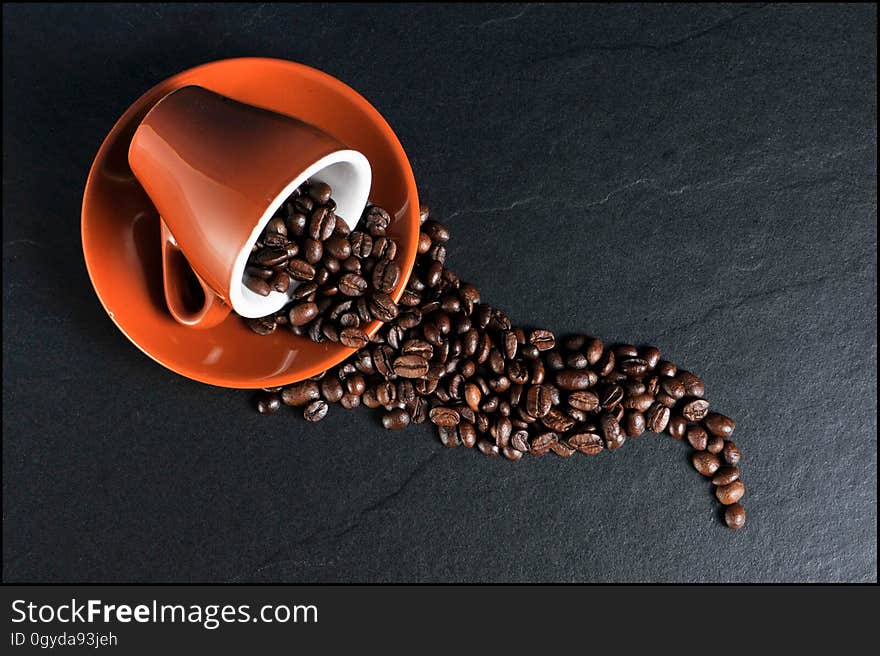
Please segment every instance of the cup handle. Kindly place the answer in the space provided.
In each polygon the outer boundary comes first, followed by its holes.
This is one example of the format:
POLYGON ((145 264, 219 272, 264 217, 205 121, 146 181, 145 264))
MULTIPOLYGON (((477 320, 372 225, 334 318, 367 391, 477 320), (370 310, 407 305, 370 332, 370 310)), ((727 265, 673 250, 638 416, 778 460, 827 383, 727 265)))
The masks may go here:
POLYGON ((202 279, 191 267, 164 221, 160 217, 164 296, 169 312, 176 321, 183 325, 198 329, 206 329, 216 326, 227 317, 231 309, 202 279), (193 309, 193 305, 197 302, 189 288, 187 277, 195 277, 204 295, 204 301, 200 309, 193 309))

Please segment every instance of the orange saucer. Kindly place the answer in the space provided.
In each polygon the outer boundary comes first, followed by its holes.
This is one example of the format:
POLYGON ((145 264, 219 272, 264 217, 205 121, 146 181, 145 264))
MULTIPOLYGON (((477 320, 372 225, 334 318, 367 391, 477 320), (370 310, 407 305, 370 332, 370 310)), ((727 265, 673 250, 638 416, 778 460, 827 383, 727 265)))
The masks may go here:
MULTIPOLYGON (((350 356, 354 350, 330 342, 316 344, 281 327, 271 336, 256 336, 234 314, 213 329, 197 330, 179 325, 168 312, 163 295, 159 221, 157 212, 127 164, 127 151, 134 131, 147 111, 170 91, 194 83, 239 101, 291 115, 317 126, 367 157, 374 171, 370 200, 386 209, 394 219, 387 233, 398 241, 398 258, 404 274, 393 296, 399 299, 414 264, 419 230, 419 205, 414 177, 405 152, 387 122, 362 96, 335 78, 306 66, 282 60, 259 58, 242 58, 213 62, 180 73, 151 88, 124 113, 103 142, 94 161, 85 188, 82 212, 82 236, 84 257, 93 286, 110 318, 138 348, 162 365, 188 378, 219 386, 239 388, 260 388, 291 383, 322 372, 350 356)), ((378 321, 369 326, 370 335, 379 327, 378 321)))

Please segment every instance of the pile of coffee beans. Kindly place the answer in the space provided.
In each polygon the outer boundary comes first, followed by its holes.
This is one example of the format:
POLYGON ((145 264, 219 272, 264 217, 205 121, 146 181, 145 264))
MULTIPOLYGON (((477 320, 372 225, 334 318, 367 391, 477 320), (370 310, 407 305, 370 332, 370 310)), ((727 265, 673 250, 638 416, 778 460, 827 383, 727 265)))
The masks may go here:
MULTIPOLYGON (((481 302, 480 291, 445 266, 449 228, 429 218, 429 210, 423 206, 416 264, 397 304, 389 295, 400 280, 401 270, 395 261, 397 245, 385 235, 391 218, 383 209, 369 205, 354 232, 333 214, 332 189, 320 183, 300 187, 270 222, 254 250, 249 275, 281 291, 298 281, 291 304, 273 316, 247 321, 253 331, 266 335, 282 325, 317 342, 331 340, 359 349, 348 361, 308 380, 260 392, 255 404, 261 413, 274 413, 284 405, 302 408, 306 421, 321 421, 335 402, 348 409, 363 405, 380 411, 384 428, 397 430, 428 421, 434 425, 443 446, 476 448, 484 454, 519 461, 524 455, 590 456, 617 449, 646 432, 664 433, 690 444, 694 469, 711 481, 728 527, 736 530, 745 524, 739 450, 731 439, 736 423, 729 417, 710 411, 702 379, 662 358, 657 347, 622 344, 607 345, 592 335, 569 335, 560 339, 550 330, 515 327, 503 311, 481 302), (376 318, 384 323, 371 337, 361 327, 376 318)), ((252 281, 255 292, 265 288, 252 281)))

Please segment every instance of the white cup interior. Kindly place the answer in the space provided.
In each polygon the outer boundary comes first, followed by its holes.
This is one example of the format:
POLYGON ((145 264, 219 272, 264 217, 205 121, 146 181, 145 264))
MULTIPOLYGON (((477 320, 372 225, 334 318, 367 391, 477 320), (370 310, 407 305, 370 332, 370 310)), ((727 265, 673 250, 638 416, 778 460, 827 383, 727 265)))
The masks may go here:
POLYGON ((237 258, 233 270, 230 286, 230 303, 235 312, 246 318, 255 318, 272 314, 288 303, 293 290, 298 283, 293 280, 287 293, 271 292, 266 297, 249 290, 244 283, 244 271, 253 246, 267 224, 290 194, 306 180, 321 182, 330 185, 336 205, 335 214, 343 219, 352 230, 359 220, 366 205, 371 185, 371 167, 365 155, 353 150, 340 150, 324 157, 306 169, 290 182, 266 209, 237 258))

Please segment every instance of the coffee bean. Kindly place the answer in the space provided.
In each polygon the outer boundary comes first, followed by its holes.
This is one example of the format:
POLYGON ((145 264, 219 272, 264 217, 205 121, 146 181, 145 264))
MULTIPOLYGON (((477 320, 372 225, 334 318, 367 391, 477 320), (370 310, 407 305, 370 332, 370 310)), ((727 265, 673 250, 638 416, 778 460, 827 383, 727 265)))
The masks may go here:
POLYGON ((655 370, 658 375, 662 377, 672 377, 676 375, 677 371, 677 366, 673 363, 666 361, 660 361, 658 362, 655 370))
POLYGON ((596 410, 599 406, 599 398, 594 392, 588 391, 578 391, 569 395, 568 399, 568 403, 571 407, 582 411, 589 412, 596 410))
POLYGON ((652 346, 647 346, 639 349, 639 357, 647 363, 649 370, 654 370, 657 366, 660 360, 661 351, 657 348, 652 346))
MULTIPOLYGON (((249 265, 245 267, 245 275, 251 278, 259 278, 264 280, 268 280, 276 275, 276 271, 270 268, 266 268, 249 265)), ((252 291, 258 291, 253 289, 252 289, 252 291)), ((248 282, 246 279, 246 285, 248 282)))
POLYGON ((304 418, 310 422, 317 422, 322 420, 327 414, 329 407, 326 401, 320 399, 311 402, 304 410, 304 418))
POLYGON ((339 335, 339 341, 346 347, 359 349, 364 347, 369 341, 369 339, 365 332, 361 329, 356 327, 349 327, 342 330, 339 335))
POLYGON ((320 382, 320 391, 325 400, 329 403, 337 403, 345 393, 339 379, 334 376, 327 376, 320 382))
POLYGON ((641 435, 645 432, 647 426, 645 416, 643 413, 633 410, 629 410, 624 413, 622 424, 622 428, 628 437, 637 437, 641 435))
POLYGON ((436 426, 447 427, 458 425, 460 421, 460 416, 457 411, 452 408, 439 406, 432 409, 429 414, 430 419, 436 426))
POLYGON ((549 412, 552 405, 552 400, 550 390, 546 387, 542 385, 534 385, 527 391, 526 404, 526 410, 532 417, 539 418, 544 416, 549 412))
POLYGON ((707 443, 706 450, 712 453, 717 454, 721 453, 724 446, 724 439, 716 435, 709 435, 707 443))
POLYGON ((608 450, 614 450, 620 447, 624 444, 626 438, 621 431, 618 420, 612 415, 608 413, 604 413, 600 418, 600 426, 605 445, 608 450))
POLYGON ((745 490, 743 483, 739 480, 736 480, 729 484, 716 487, 715 492, 716 497, 722 505, 730 505, 737 502, 743 497, 745 490))
POLYGON ((599 395, 599 401, 602 408, 606 410, 612 409, 623 401, 624 393, 622 388, 618 385, 610 385, 605 387, 599 395))
POLYGON ((374 241, 370 256, 377 261, 384 260, 392 260, 395 258, 397 251, 397 243, 386 237, 379 237, 374 241))
POLYGON ((411 355, 403 355, 398 357, 394 360, 393 367, 394 373, 399 376, 406 378, 422 378, 428 373, 430 365, 428 360, 419 355, 413 354, 411 355))
POLYGON ((656 433, 661 433, 666 427, 670 418, 670 412, 669 408, 658 403, 654 403, 648 410, 645 416, 647 430, 656 433))
POLYGON ((493 443, 486 439, 479 439, 477 442, 477 448, 484 454, 488 456, 495 456, 499 455, 500 451, 498 447, 493 443))
POLYGON ((361 398, 359 395, 351 393, 346 393, 340 400, 340 404, 343 408, 347 409, 351 409, 359 406, 361 402, 361 398))
POLYGON ((400 430, 406 428, 410 423, 410 416, 404 409, 395 409, 384 414, 382 418, 383 427, 390 430, 400 430))
POLYGON ((549 450, 552 445, 558 441, 558 436, 552 432, 540 433, 532 439, 530 446, 530 452, 534 455, 544 455, 549 450))
POLYGON ((712 484, 718 486, 727 485, 739 479, 740 473, 738 467, 728 465, 719 468, 712 478, 712 484))
POLYGON ((250 277, 245 280, 245 286, 250 290, 262 296, 267 296, 272 290, 272 285, 267 281, 258 277, 250 277))
POLYGON ((394 320, 398 315, 399 310, 390 295, 380 292, 376 292, 370 298, 368 305, 370 314, 378 320, 386 323, 394 320))
POLYGON ((702 399, 694 399, 685 403, 682 407, 681 412, 685 419, 691 422, 696 422, 705 418, 708 412, 709 405, 708 402, 702 399))
POLYGON ((699 473, 706 477, 710 477, 720 468, 720 462, 717 456, 704 451, 698 451, 692 455, 691 460, 694 467, 699 473))
POLYGON ((366 280, 358 274, 348 273, 341 276, 338 286, 340 292, 348 296, 356 297, 362 295, 367 290, 369 286, 366 280))
POLYGON ((303 259, 295 258, 287 261, 287 271, 291 278, 300 281, 310 281, 314 279, 316 275, 316 268, 303 259))
POLYGON ((558 410, 554 409, 550 409, 546 414, 541 417, 541 422, 552 431, 559 433, 564 433, 571 429, 574 425, 574 420, 558 410))
POLYGON ((703 420, 703 424, 710 434, 727 439, 733 434, 735 427, 735 423, 733 419, 719 413, 709 412, 703 420))
POLYGON ((246 323, 251 330, 257 334, 265 336, 273 333, 276 329, 276 322, 272 316, 264 317, 251 319, 247 319, 246 323))
POLYGON ((476 430, 473 423, 467 422, 461 422, 458 427, 459 435, 462 445, 468 448, 472 448, 476 444, 477 438, 476 430))
POLYGON ((667 425, 667 431, 673 439, 681 440, 685 435, 687 427, 687 423, 685 419, 678 415, 671 416, 667 425))
POLYGON ((396 262, 389 260, 381 260, 376 265, 373 271, 373 287, 380 292, 391 292, 397 285, 400 279, 401 272, 399 267, 396 262))
POLYGON ((529 337, 529 343, 535 346, 540 351, 546 351, 555 347, 555 337, 552 332, 548 330, 540 329, 532 332, 529 337))
POLYGON ((628 376, 636 377, 637 378, 643 376, 649 369, 648 363, 643 359, 636 357, 630 357, 623 360, 618 363, 621 372, 625 373, 628 376))
POLYGON ((555 454, 561 457, 571 457, 576 451, 575 449, 565 442, 556 440, 558 441, 552 443, 549 448, 555 454))
POLYGON ((728 527, 734 530, 737 530, 745 525, 746 517, 744 507, 738 503, 734 503, 725 507, 724 516, 725 522, 728 527))
POLYGON ((624 408, 630 410, 635 410, 641 412, 646 412, 654 402, 654 397, 646 392, 625 397, 622 402, 624 408))
POLYGON ((592 433, 580 433, 570 436, 567 441, 569 445, 585 455, 595 455, 604 450, 604 445, 602 439, 598 434, 592 433))
POLYGON ((515 449, 521 452, 529 452, 528 432, 525 430, 518 430, 511 435, 510 440, 510 445, 515 449))
POLYGON ((726 441, 722 449, 721 455, 725 463, 732 465, 737 465, 741 458, 740 451, 734 442, 726 441))
POLYGON ((686 390, 684 384, 676 378, 666 378, 661 381, 660 386, 665 393, 673 399, 677 400, 682 398, 686 395, 686 390))
POLYGON ((317 203, 323 205, 327 204, 331 198, 332 190, 328 184, 321 182, 312 182, 309 188, 309 197, 317 203))
POLYGON ((285 405, 292 406, 305 406, 320 397, 320 389, 318 383, 310 380, 298 382, 283 388, 282 393, 282 400, 285 405))
POLYGON ((289 311, 288 316, 289 323, 294 326, 302 326, 313 320, 318 314, 318 308, 316 304, 312 302, 302 302, 293 305, 289 311))
POLYGON ((679 371, 676 375, 679 380, 685 387, 686 395, 693 397, 702 398, 705 392, 705 387, 703 381, 695 375, 686 371, 679 371))
POLYGON ((705 450, 708 442, 708 437, 706 431, 700 426, 690 426, 686 431, 686 437, 691 446, 696 450, 701 451, 705 450))
POLYGON ((266 393, 259 396, 256 403, 257 411, 261 414, 274 414, 282 405, 281 397, 278 393, 272 392, 274 393, 266 393))
POLYGON ((561 389, 569 391, 584 390, 594 385, 597 379, 596 375, 592 371, 578 370, 564 370, 556 373, 555 379, 557 384, 561 389))

